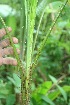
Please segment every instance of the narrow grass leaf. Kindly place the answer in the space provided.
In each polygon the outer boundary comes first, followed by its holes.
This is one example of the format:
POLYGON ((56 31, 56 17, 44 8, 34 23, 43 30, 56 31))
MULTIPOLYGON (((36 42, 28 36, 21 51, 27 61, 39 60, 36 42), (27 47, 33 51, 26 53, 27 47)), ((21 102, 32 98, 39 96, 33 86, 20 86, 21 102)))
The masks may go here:
POLYGON ((56 78, 52 77, 54 76, 49 75, 50 79, 54 82, 52 83, 56 83, 55 84, 60 91, 63 96, 65 100, 66 102, 67 100, 67 95, 63 88, 58 85, 57 82, 56 78))
POLYGON ((42 99, 43 100, 47 103, 51 105, 55 105, 47 96, 43 96, 41 97, 42 99))

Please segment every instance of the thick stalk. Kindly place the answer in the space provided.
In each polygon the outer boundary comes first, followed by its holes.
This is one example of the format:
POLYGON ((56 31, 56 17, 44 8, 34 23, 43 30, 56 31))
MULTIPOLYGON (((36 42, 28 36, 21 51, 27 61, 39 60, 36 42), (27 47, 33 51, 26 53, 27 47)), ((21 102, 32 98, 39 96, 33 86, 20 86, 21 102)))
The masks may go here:
POLYGON ((29 85, 30 81, 29 79, 30 77, 30 73, 31 69, 30 68, 32 61, 32 54, 33 40, 33 34, 35 22, 36 10, 37 0, 27 0, 27 55, 26 68, 26 105, 29 105, 29 100, 30 94, 29 89, 30 91, 30 83, 29 85))

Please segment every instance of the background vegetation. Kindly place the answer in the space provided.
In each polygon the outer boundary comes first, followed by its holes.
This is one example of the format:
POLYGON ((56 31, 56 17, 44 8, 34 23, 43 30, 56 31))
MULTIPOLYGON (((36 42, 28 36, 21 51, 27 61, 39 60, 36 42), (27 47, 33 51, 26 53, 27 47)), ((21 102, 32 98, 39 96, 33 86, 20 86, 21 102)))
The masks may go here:
MULTIPOLYGON (((38 63, 34 73, 33 74, 33 80, 31 86, 31 94, 30 105, 70 105, 70 14, 70 3, 68 0, 68 2, 60 16, 50 35, 46 43, 46 45, 41 54, 40 58, 38 59, 38 63)), ((25 35, 24 35, 26 30, 24 30, 25 23, 24 8, 22 8, 23 3, 24 5, 24 0, 0 0, 0 14, 4 19, 7 25, 8 26, 12 27, 12 36, 16 36, 19 40, 19 44, 15 45, 16 48, 20 48, 21 52, 20 57, 23 61, 23 64, 26 65, 26 51, 27 45, 26 47, 27 39, 26 41, 27 36, 25 35), (22 24, 24 26, 21 28, 22 24), (24 45, 22 44, 25 43, 24 45)), ((21 81, 19 77, 19 73, 17 67, 11 66, 2 65, 1 67, 0 65, 0 105, 20 105, 20 99, 21 93, 20 95, 21 87, 21 81)), ((48 31, 51 24, 54 20, 58 13, 59 9, 62 4, 64 4, 65 0, 38 0, 36 12, 35 25, 33 33, 34 37, 33 42, 37 33, 38 26, 40 19, 42 20, 40 25, 40 29, 38 35, 35 48, 33 55, 36 56, 37 52, 38 49, 40 44, 43 40, 45 36, 48 31)), ((0 22, 0 28, 4 27, 0 22)))

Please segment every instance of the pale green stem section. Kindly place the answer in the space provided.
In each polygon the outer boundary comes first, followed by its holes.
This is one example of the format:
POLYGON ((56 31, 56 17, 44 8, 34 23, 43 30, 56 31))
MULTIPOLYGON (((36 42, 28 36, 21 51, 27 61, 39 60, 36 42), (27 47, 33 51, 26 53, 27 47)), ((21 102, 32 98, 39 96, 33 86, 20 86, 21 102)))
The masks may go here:
POLYGON ((21 51, 20 53, 20 57, 23 61, 24 56, 22 55, 24 55, 24 51, 25 39, 25 4, 24 0, 21 0, 21 9, 20 7, 21 11, 21 13, 20 17, 21 15, 20 20, 20 47, 21 51))
POLYGON ((33 66, 32 64, 32 69, 33 71, 36 66, 38 62, 38 59, 42 51, 46 44, 47 40, 49 37, 52 30, 58 19, 61 13, 68 1, 68 0, 65 1, 67 2, 63 3, 65 4, 61 6, 58 14, 51 26, 44 39, 40 45, 38 52, 34 61, 33 66))
POLYGON ((27 55, 26 68, 26 105, 28 105, 29 101, 29 87, 30 89, 29 84, 29 76, 31 75, 29 75, 31 63, 32 61, 32 54, 33 40, 33 35, 34 27, 35 23, 36 11, 37 0, 28 0, 27 3, 27 55))

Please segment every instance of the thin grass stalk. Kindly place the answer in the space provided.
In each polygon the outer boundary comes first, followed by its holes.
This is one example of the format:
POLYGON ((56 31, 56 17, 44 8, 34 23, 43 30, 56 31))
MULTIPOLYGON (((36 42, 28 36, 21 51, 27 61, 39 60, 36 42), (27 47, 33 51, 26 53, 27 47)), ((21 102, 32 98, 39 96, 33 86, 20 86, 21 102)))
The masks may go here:
POLYGON ((24 0, 21 0, 21 11, 20 24, 20 47, 21 51, 20 53, 20 57, 23 61, 24 55, 23 57, 24 51, 25 39, 25 4, 24 0))
MULTIPOLYGON (((27 25, 27 14, 26 16, 27 12, 27 8, 26 10, 27 7, 26 0, 21 0, 21 12, 20 25, 20 51, 21 49, 20 57, 23 61, 24 60, 24 56, 25 42, 25 35, 27 35, 26 31, 27 27, 26 29, 27 25)), ((23 93, 22 94, 23 99, 21 100, 24 102, 21 102, 25 104, 23 105, 25 105, 26 99, 26 95, 24 94, 26 94, 25 90, 26 92, 25 83, 26 79, 25 78, 24 83, 21 84, 23 93)), ((25 74, 24 73, 24 75, 25 75, 25 74)))
POLYGON ((35 23, 36 11, 37 0, 28 0, 27 3, 27 54, 26 67, 26 105, 29 105, 29 101, 30 93, 29 92, 30 88, 29 84, 30 80, 29 81, 30 73, 29 72, 31 71, 30 68, 32 61, 32 54, 33 40, 33 35, 34 27, 35 23))
POLYGON ((14 44, 10 33, 9 32, 7 27, 2 17, 0 15, 0 19, 5 29, 7 35, 8 35, 11 45, 13 48, 14 54, 16 59, 17 59, 19 71, 20 72, 21 84, 21 91, 22 97, 21 95, 22 105, 23 105, 23 87, 25 79, 25 74, 24 76, 25 71, 21 60, 18 54, 17 55, 17 51, 14 44))
MULTIPOLYGON (((27 36, 28 31, 27 30, 27 24, 28 26, 27 21, 28 23, 27 18, 27 11, 28 13, 27 8, 27 0, 23 0, 25 1, 23 2, 24 4, 24 8, 23 6, 24 10, 25 14, 24 13, 25 17, 25 28, 24 26, 25 30, 25 35, 27 36)), ((23 97, 23 102, 24 104, 22 105, 26 105, 27 100, 25 99, 27 99, 26 96, 27 96, 26 91, 26 77, 25 79, 24 85, 23 90, 24 88, 23 97)), ((25 73, 25 78, 26 76, 26 71, 25 73)), ((22 19, 21 22, 23 19, 22 17, 22 19)), ((22 12, 23 12, 23 11, 22 10, 22 12)), ((21 27, 22 29, 22 26, 21 27)), ((24 44, 25 44, 25 43, 24 42, 24 44)), ((27 103, 27 105, 28 105, 28 104, 27 103)))
POLYGON ((52 24, 49 30, 44 38, 44 39, 40 45, 39 50, 38 48, 38 52, 35 58, 34 63, 33 63, 31 68, 32 68, 33 71, 36 66, 38 62, 38 59, 42 51, 46 44, 46 42, 49 37, 51 32, 57 21, 64 8, 68 1, 69 0, 65 0, 67 1, 60 7, 59 12, 52 24))
POLYGON ((34 40, 33 47, 33 51, 34 51, 36 43, 37 38, 39 33, 39 31, 41 24, 44 14, 46 10, 46 7, 43 11, 41 16, 39 22, 36 34, 34 40))

